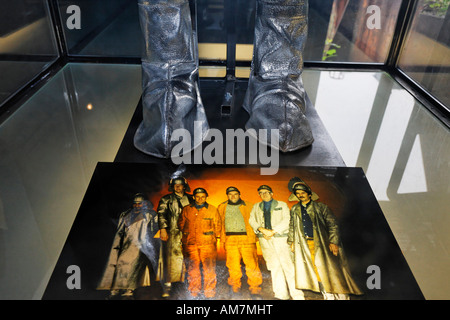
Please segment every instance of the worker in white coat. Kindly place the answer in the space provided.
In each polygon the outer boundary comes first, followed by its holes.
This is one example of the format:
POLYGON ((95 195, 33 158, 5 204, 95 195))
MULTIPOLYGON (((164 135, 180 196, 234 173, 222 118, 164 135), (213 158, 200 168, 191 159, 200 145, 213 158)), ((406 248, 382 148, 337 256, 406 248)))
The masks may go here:
POLYGON ((273 199, 273 193, 271 187, 263 185, 257 189, 262 201, 255 204, 252 209, 249 220, 250 225, 258 237, 263 257, 266 262, 267 268, 271 273, 273 290, 275 298, 285 300, 291 299, 298 300, 303 300, 304 296, 303 291, 295 288, 295 271, 290 247, 287 242, 289 229, 290 215, 290 211, 286 203, 273 199))

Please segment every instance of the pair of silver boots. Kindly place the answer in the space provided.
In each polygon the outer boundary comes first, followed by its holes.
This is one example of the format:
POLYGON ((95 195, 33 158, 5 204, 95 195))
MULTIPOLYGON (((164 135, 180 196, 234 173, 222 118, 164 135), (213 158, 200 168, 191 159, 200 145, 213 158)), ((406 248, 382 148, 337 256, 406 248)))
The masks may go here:
MULTIPOLYGON (((142 102, 143 108, 143 120, 135 134, 134 141, 135 147, 146 154, 162 158, 169 158, 173 147, 179 141, 172 141, 172 132, 177 129, 186 129, 194 138, 194 133, 199 131, 201 125, 202 141, 206 137, 209 127, 199 90, 198 79, 198 46, 195 22, 191 17, 189 0, 138 0, 141 28, 144 36, 145 52, 142 58, 143 86, 142 102)), ((311 129, 305 114, 306 109, 311 103, 304 89, 302 81, 303 53, 307 35, 307 21, 308 5, 307 0, 257 0, 257 8, 255 20, 255 30, 254 49, 250 77, 243 107, 251 115, 245 127, 250 132, 260 133, 260 129, 267 129, 267 137, 255 137, 262 140, 283 152, 293 151, 311 145, 313 141, 311 129), (279 129, 278 141, 270 141, 271 129, 279 129)))

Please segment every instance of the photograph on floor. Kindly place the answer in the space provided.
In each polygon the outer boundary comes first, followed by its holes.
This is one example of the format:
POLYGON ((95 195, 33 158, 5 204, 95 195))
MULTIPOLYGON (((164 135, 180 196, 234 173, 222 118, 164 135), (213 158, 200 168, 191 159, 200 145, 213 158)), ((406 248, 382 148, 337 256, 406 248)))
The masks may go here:
POLYGON ((98 163, 78 213, 45 292, 43 299, 132 300, 353 300, 394 299, 424 299, 378 204, 361 168, 337 167, 281 167, 275 176, 261 175, 258 166, 171 166, 159 164, 131 163, 98 163))

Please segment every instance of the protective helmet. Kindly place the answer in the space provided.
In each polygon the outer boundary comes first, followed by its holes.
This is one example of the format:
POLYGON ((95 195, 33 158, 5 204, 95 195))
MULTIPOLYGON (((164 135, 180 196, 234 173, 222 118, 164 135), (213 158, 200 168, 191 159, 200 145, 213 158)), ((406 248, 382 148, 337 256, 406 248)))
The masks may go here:
POLYGON ((184 185, 185 189, 186 192, 190 192, 190 188, 188 183, 186 179, 182 176, 177 176, 169 180, 169 192, 173 192, 174 191, 173 186, 176 184, 180 184, 184 185))
POLYGON ((207 197, 208 195, 208 194, 206 190, 207 189, 201 188, 196 188, 195 190, 194 188, 193 194, 194 196, 199 193, 205 193, 207 197))
POLYGON ((289 198, 289 201, 298 201, 298 199, 295 194, 296 189, 297 190, 302 190, 306 192, 310 195, 312 200, 316 200, 319 199, 318 195, 314 192, 312 190, 303 180, 297 177, 292 177, 288 183, 288 188, 292 193, 289 198))

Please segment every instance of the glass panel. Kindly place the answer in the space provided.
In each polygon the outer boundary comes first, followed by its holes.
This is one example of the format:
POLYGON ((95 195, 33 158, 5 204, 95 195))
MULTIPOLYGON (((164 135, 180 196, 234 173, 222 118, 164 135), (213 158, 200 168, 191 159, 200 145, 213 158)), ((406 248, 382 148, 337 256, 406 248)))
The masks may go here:
POLYGON ((141 95, 141 74, 139 65, 113 65, 84 63, 67 65, 0 126, 0 299, 40 299, 58 258, 96 165, 98 161, 113 162, 141 95))
MULTIPOLYGON (((308 38, 304 53, 306 61, 360 62, 365 63, 385 63, 391 44, 401 3, 401 0, 386 1, 382 0, 316 0, 309 2, 309 25, 308 38)), ((207 58, 214 51, 211 60, 220 52, 220 57, 226 57, 226 46, 221 47, 215 43, 226 43, 225 27, 226 15, 217 15, 215 20, 210 10, 224 10, 223 0, 199 0, 199 29, 200 53, 205 52, 200 58, 207 58), (208 47, 202 46, 202 42, 212 43, 208 47)), ((237 61, 251 61, 253 52, 254 22, 256 7, 256 0, 236 0, 236 35, 237 39, 236 56, 237 61)))
MULTIPOLYGON (((88 1, 78 0, 59 0, 58 3, 67 47, 69 55, 109 57, 140 57, 143 45, 141 29, 139 23, 138 0, 109 0, 107 6, 105 0, 92 0, 88 1), (74 17, 75 12, 71 10, 70 6, 76 6, 80 14, 80 29, 71 26, 71 17, 74 17)), ((197 0, 197 9, 198 15, 197 19, 200 59, 221 60, 226 59, 226 32, 224 28, 224 20, 223 13, 224 5, 223 0, 197 0)))
MULTIPOLYGON (((1 276, 0 299, 40 299, 80 205, 97 161, 112 161, 122 141, 141 95, 141 73, 139 65, 100 65, 83 63, 68 65, 0 126, 0 228, 1 276)), ((450 198, 448 160, 450 156, 450 137, 448 129, 389 76, 381 72, 335 72, 306 70, 304 74, 306 89, 322 121, 347 165, 363 168, 388 222, 426 299, 450 299, 449 287, 442 284, 450 269, 450 255, 448 249, 450 241, 448 208, 450 198)))
MULTIPOLYGON (((323 61, 369 63, 384 63, 389 52, 402 0, 385 1, 381 0, 309 0, 309 16, 308 37, 304 54, 305 61, 323 61)), ((237 60, 250 61, 252 57, 253 31, 256 0, 250 1, 238 1, 238 31, 237 60)))
POLYGON ((8 99, 58 58, 58 53, 47 1, 43 0, 24 1, 8 0, 0 2, 0 75, 0 106, 5 103, 8 99))
POLYGON ((398 66, 417 82, 448 107, 450 106, 450 97, 448 88, 448 84, 450 80, 449 72, 450 62, 450 17, 449 8, 450 0, 420 0, 417 5, 413 20, 410 26, 404 46, 400 56, 398 66))
MULTIPOLYGON (((402 1, 398 0, 387 1, 383 0, 309 0, 309 34, 305 52, 305 61, 323 61, 384 63, 390 47, 399 9, 402 1)), ((137 0, 109 0, 107 6, 103 0, 58 0, 69 55, 140 57, 142 42, 138 14, 137 0), (81 29, 69 29, 66 23, 71 16, 66 9, 72 5, 79 6, 81 14, 81 29)), ((190 0, 197 3, 197 19, 200 60, 224 60, 226 56, 227 31, 225 26, 229 20, 224 0, 190 0)), ((236 56, 237 61, 251 61, 254 35, 254 23, 256 0, 236 0, 235 22, 237 47, 236 56)))
POLYGON ((309 36, 304 60, 319 61, 353 62, 368 63, 384 63, 387 58, 394 32, 402 0, 389 1, 381 0, 322 0, 320 1, 310 1, 309 22, 309 36))
POLYGON ((115 57, 113 56, 135 57, 139 57, 141 52, 141 37, 138 14, 137 0, 110 0, 106 1, 102 0, 59 0, 58 3, 67 49, 69 55, 96 56, 115 57))
POLYGON ((450 293, 447 286, 442 286, 442 279, 449 279, 447 274, 450 267, 450 255, 447 249, 450 238, 448 231, 450 198, 448 160, 450 156, 450 130, 388 75, 382 72, 336 72, 308 70, 304 74, 306 83, 312 86, 306 90, 312 93, 311 97, 319 115, 343 158, 347 166, 363 168, 372 189, 412 271, 426 299, 448 299, 450 293), (435 258, 440 260, 432 266, 430 264, 435 258))

